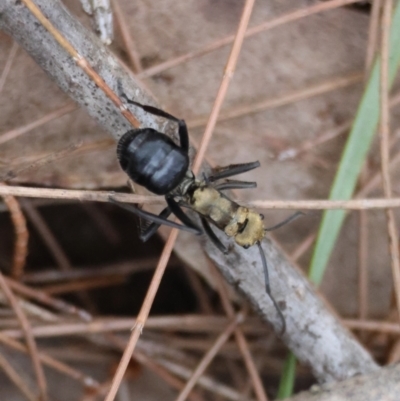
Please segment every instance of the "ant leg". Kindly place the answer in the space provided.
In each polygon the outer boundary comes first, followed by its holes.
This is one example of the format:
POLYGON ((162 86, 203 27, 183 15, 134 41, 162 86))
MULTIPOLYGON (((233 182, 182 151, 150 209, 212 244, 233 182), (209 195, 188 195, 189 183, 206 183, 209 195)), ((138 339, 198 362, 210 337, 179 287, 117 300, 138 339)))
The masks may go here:
POLYGON ((271 292, 269 278, 268 268, 266 258, 263 249, 262 249, 260 241, 258 241, 257 244, 260 254, 262 262, 264 272, 265 280, 265 286, 266 292, 270 298, 282 322, 282 325, 280 333, 282 336, 286 330, 286 322, 282 312, 279 307, 271 292))
POLYGON ((227 166, 218 168, 214 170, 216 172, 209 177, 209 181, 216 181, 220 179, 229 177, 249 171, 256 168, 260 166, 259 160, 255 162, 246 163, 240 164, 234 164, 227 166))
POLYGON ((235 189, 247 189, 254 188, 258 187, 256 182, 252 182, 235 180, 227 180, 224 182, 222 182, 213 186, 216 189, 220 191, 222 190, 235 189))
MULTIPOLYGON (((139 237, 142 242, 145 242, 153 236, 156 232, 160 226, 160 224, 153 222, 144 230, 141 233, 139 237)), ((164 208, 158 216, 158 217, 162 218, 167 219, 171 213, 171 211, 169 207, 164 208)))
POLYGON ((227 254, 228 250, 215 234, 207 220, 203 217, 201 217, 201 221, 204 228, 204 230, 206 234, 218 249, 225 254, 227 254))
POLYGON ((119 91, 122 97, 124 97, 127 102, 141 108, 145 111, 154 115, 160 116, 176 122, 178 123, 178 130, 180 141, 181 148, 187 153, 189 149, 189 139, 187 126, 184 120, 179 119, 168 113, 160 109, 153 106, 145 105, 138 102, 132 100, 127 97, 120 86, 120 81, 119 84, 119 91))
POLYGON ((145 111, 150 113, 154 115, 160 116, 176 122, 178 123, 178 130, 180 141, 181 148, 187 153, 189 149, 189 142, 188 131, 187 126, 184 120, 179 119, 164 111, 155 107, 151 106, 143 105, 137 102, 130 100, 126 98, 127 102, 142 108, 145 111))
POLYGON ((161 225, 165 225, 193 233, 198 234, 198 229, 190 226, 182 225, 173 221, 168 220, 152 213, 142 210, 132 205, 128 205, 120 202, 116 200, 111 196, 109 196, 109 201, 130 212, 140 217, 150 221, 161 225))
POLYGON ((303 215, 305 215, 305 213, 298 211, 281 222, 271 227, 267 228, 265 228, 265 231, 272 231, 281 227, 289 223, 294 220, 303 215))
POLYGON ((191 228, 192 232, 193 232, 198 235, 202 234, 202 230, 185 214, 177 202, 171 197, 166 196, 165 198, 168 205, 171 210, 171 211, 183 224, 189 228, 191 228))

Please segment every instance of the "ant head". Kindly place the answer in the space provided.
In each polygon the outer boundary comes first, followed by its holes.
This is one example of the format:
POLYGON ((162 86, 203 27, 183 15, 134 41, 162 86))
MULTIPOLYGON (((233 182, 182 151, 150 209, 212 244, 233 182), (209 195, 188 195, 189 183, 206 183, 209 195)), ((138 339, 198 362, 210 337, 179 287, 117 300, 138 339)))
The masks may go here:
POLYGON ((240 245, 246 249, 261 241, 265 234, 261 215, 254 211, 244 208, 242 209, 246 209, 246 217, 243 223, 240 227, 235 237, 236 243, 240 245))

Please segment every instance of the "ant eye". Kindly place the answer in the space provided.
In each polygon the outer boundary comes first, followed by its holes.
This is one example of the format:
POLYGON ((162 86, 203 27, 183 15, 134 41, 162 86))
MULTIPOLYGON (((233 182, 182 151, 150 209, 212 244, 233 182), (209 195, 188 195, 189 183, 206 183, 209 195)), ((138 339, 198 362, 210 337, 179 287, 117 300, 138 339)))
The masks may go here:
POLYGON ((245 249, 247 249, 251 246, 249 245, 243 245, 244 250, 245 249))
POLYGON ((265 215, 261 214, 260 215, 261 220, 264 220, 264 216, 265 215))

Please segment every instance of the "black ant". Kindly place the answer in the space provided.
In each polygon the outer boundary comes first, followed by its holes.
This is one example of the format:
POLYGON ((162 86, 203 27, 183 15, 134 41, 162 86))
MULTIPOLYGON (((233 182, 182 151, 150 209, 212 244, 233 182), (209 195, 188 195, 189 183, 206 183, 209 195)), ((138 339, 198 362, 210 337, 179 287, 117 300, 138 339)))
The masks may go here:
POLYGON ((255 211, 239 205, 220 191, 231 189, 256 188, 256 182, 232 180, 219 181, 251 170, 260 166, 259 161, 248 163, 231 165, 217 169, 209 176, 201 180, 196 179, 189 167, 189 140, 187 127, 185 121, 177 118, 155 107, 144 105, 129 99, 123 94, 127 102, 138 107, 149 113, 177 122, 180 146, 176 145, 168 136, 150 128, 134 129, 127 132, 120 138, 117 148, 117 154, 120 165, 132 181, 143 186, 153 193, 165 196, 167 207, 158 215, 143 210, 131 205, 123 204, 110 197, 110 201, 152 223, 139 236, 144 243, 153 235, 162 224, 201 235, 204 231, 184 213, 181 206, 191 209, 198 213, 205 233, 209 237, 216 247, 226 254, 228 250, 212 230, 210 223, 225 232, 226 236, 233 237, 236 243, 246 249, 257 244, 261 257, 265 278, 266 291, 273 303, 282 322, 281 334, 285 332, 286 322, 282 313, 271 293, 266 259, 260 243, 266 232, 280 227, 297 217, 299 213, 266 230, 263 225, 263 216, 255 211), (167 219, 172 212, 183 224, 180 224, 167 219))

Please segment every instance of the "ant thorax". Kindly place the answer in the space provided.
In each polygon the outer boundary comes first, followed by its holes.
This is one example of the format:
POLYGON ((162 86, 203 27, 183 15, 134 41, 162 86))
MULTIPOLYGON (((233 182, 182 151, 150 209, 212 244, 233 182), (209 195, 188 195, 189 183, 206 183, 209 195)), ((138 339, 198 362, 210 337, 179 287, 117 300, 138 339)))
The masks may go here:
POLYGON ((186 172, 185 176, 178 186, 171 191, 169 195, 175 196, 182 199, 186 198, 188 193, 190 190, 190 188, 197 184, 197 181, 192 171, 190 169, 186 172))

